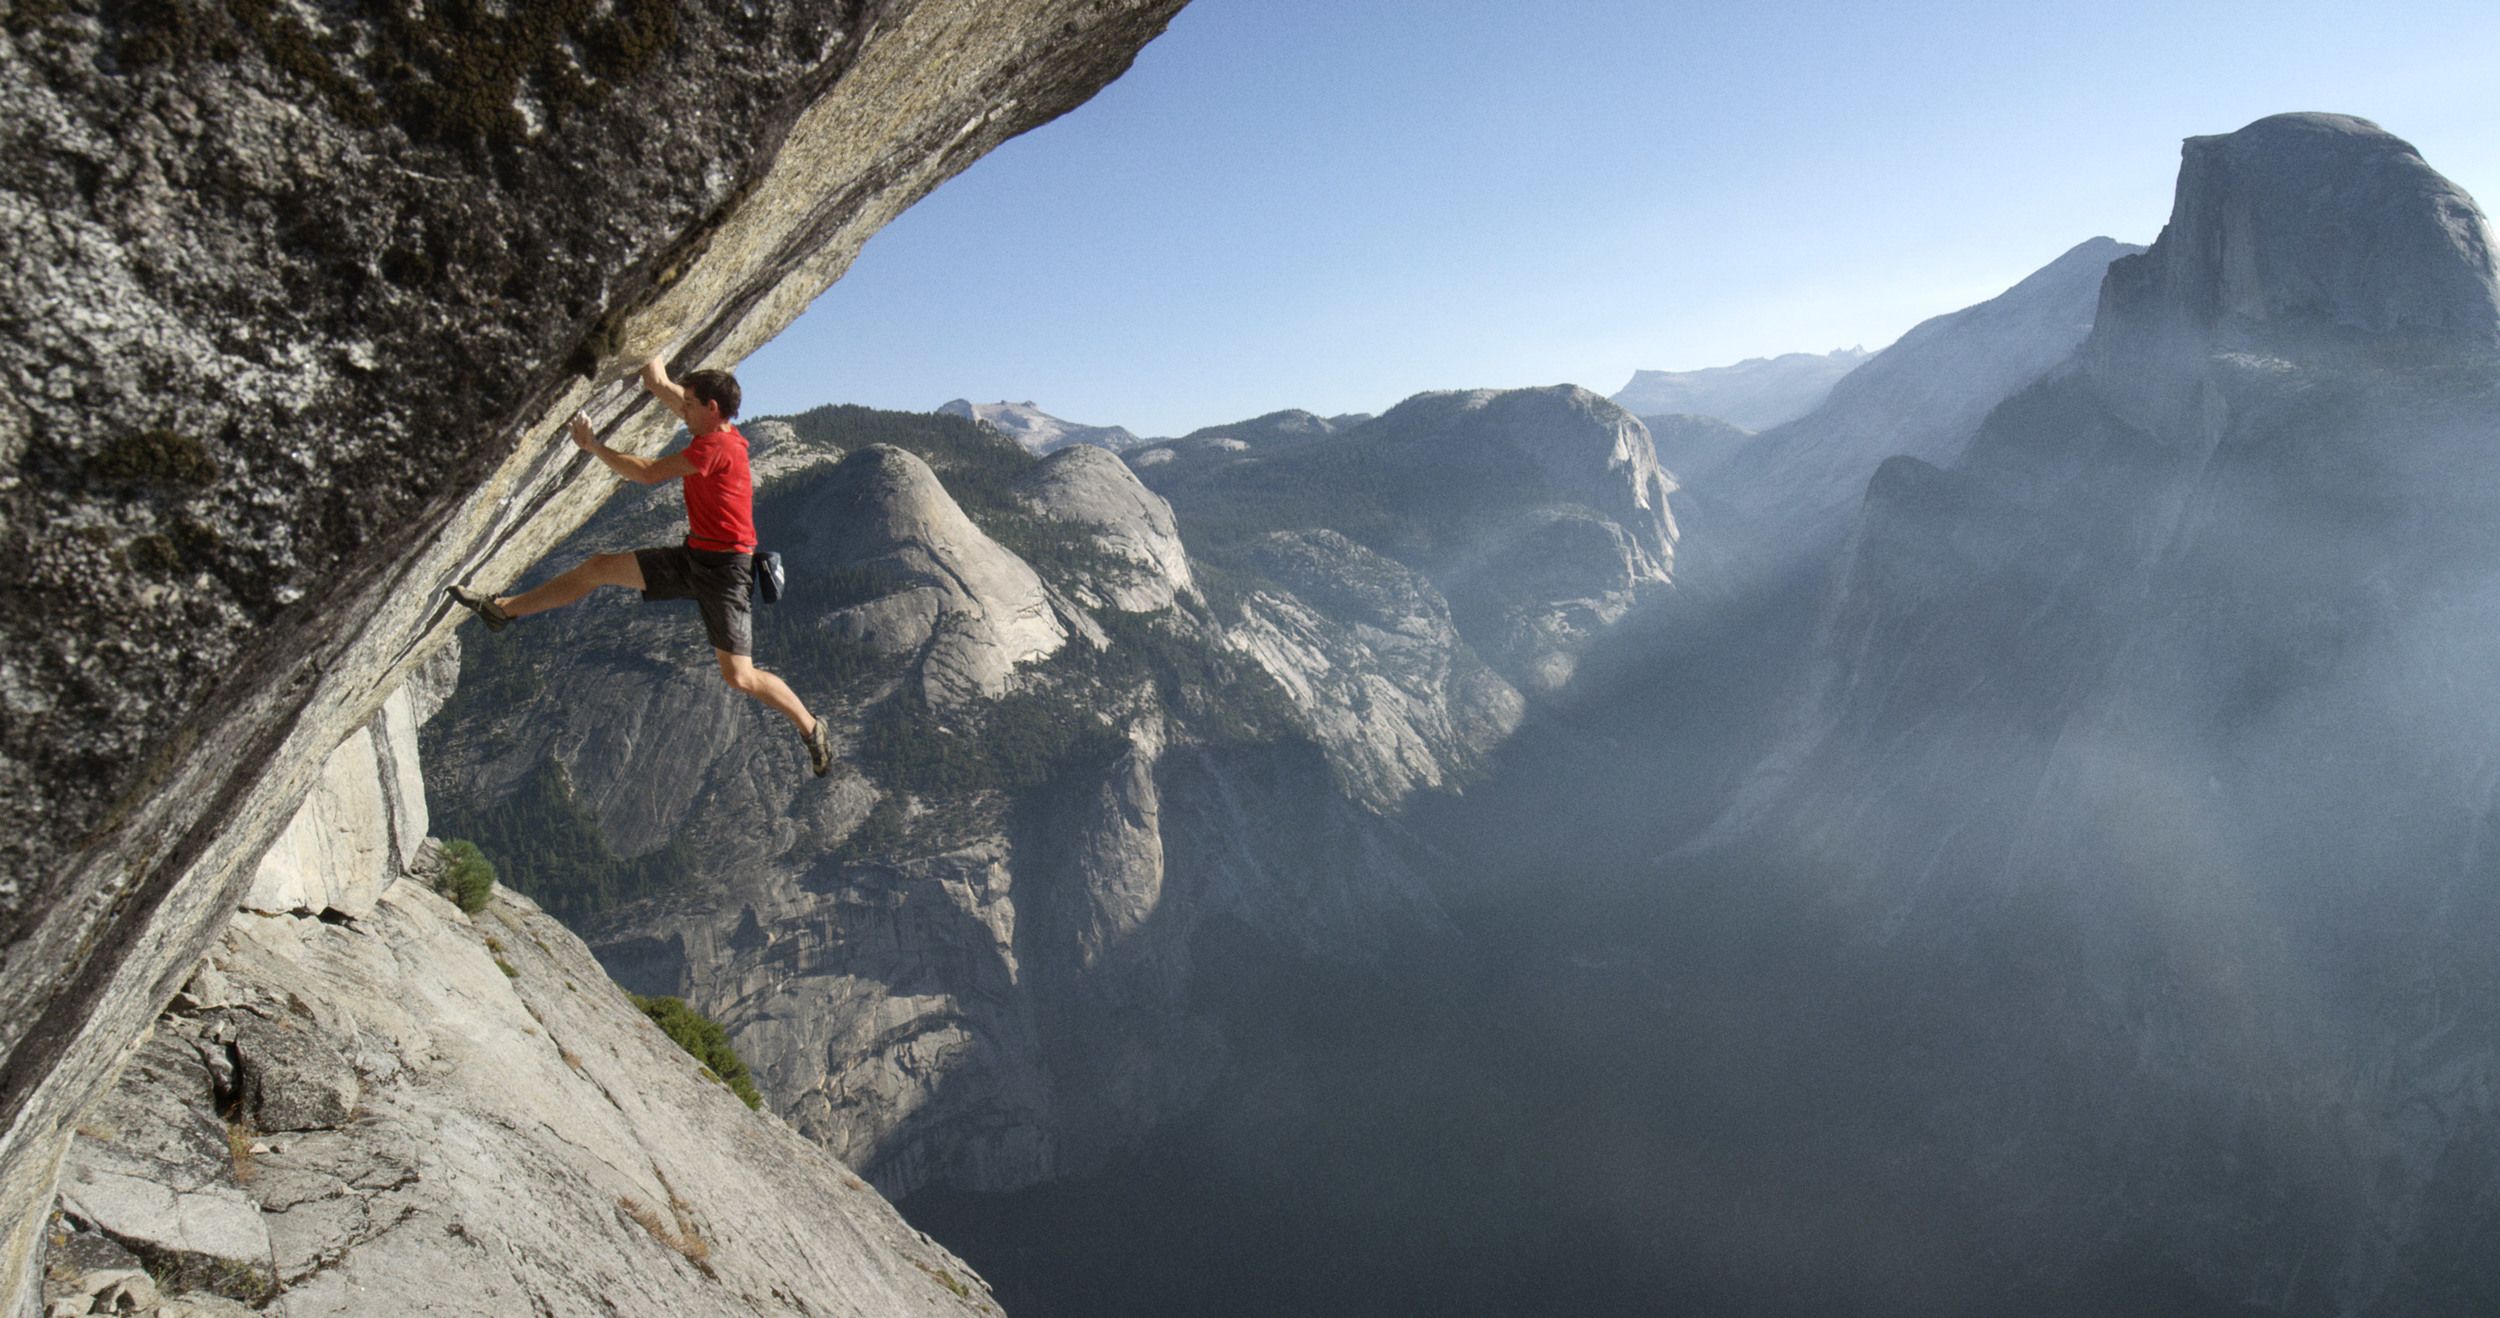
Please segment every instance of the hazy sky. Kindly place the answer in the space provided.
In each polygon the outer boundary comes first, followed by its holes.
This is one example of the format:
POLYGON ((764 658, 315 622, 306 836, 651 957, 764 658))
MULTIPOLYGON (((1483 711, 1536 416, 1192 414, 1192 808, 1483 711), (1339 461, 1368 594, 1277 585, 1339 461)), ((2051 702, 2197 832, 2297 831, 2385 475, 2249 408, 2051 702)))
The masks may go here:
POLYGON ((1852 4, 1423 0, 1195 0, 1125 76, 1077 111, 1003 146, 888 227, 801 321, 741 366, 751 416, 838 401, 926 411, 951 398, 1030 400, 1062 418, 1161 436, 1274 410, 1378 411, 1421 389, 1577 383, 1612 394, 1639 368, 1691 369, 1786 351, 1883 346, 1919 320, 1992 296, 2078 241, 2100 234, 2149 243, 2167 215, 2181 140, 2291 109, 2358 113, 2408 140, 2489 208, 2500 198, 2500 3, 1852 4))

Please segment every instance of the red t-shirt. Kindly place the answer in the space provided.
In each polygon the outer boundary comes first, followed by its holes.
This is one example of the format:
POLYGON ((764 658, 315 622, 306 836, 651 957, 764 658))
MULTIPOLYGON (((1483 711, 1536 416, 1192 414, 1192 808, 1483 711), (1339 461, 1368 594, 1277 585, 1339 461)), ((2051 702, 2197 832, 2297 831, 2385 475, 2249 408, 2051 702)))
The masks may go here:
POLYGON ((682 480, 689 524, 687 547, 714 552, 754 552, 757 542, 752 513, 752 486, 747 441, 734 427, 726 426, 696 439, 683 451, 695 469, 682 480))

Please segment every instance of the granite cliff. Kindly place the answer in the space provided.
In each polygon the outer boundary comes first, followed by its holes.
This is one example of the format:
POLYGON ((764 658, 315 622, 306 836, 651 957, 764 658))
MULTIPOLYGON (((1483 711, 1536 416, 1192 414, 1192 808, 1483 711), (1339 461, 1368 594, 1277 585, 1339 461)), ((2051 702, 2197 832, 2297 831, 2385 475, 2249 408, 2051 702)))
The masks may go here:
POLYGON ((1221 558, 1251 538, 1277 530, 1330 529, 1423 575, 1450 604, 1454 625, 1506 680, 1526 693, 1553 693, 1568 683, 1582 653, 1643 596, 1670 582, 1678 535, 1669 497, 1676 488, 1642 423, 1606 400, 1573 385, 1539 389, 1440 391, 1417 395, 1378 417, 1344 428, 1304 413, 1276 413, 1236 427, 1215 427, 1133 458, 1145 482, 1171 500, 1185 525, 1221 558))
POLYGON ((54 1170, 70 1129, 198 961, 335 747, 370 718, 445 633, 444 580, 517 571, 581 521, 614 483, 552 437, 557 418, 586 405, 620 447, 648 452, 668 431, 624 378, 641 356, 732 363, 787 323, 890 217, 1000 141, 1073 107, 1122 70, 1179 0, 897 4, 444 8, 15 4, 0 27, 0 61, 18 98, 0 142, 7 387, 44 408, 0 424, 0 492, 14 573, 0 615, 0 800, 19 825, 0 846, 6 970, 0 977, 0 1195, 10 1216, 1 1300, 27 1296, 54 1170))

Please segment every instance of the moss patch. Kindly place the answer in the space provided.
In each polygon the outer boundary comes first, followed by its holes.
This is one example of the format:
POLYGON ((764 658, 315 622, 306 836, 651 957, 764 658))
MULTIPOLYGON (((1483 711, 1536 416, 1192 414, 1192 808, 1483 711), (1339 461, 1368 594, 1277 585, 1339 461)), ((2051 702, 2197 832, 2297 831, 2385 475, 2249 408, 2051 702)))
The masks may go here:
POLYGON ((93 474, 107 480, 203 489, 214 481, 219 469, 198 438, 166 428, 154 428, 126 435, 108 444, 90 463, 93 474))
POLYGON ((162 534, 149 534, 134 538, 124 550, 125 565, 132 571, 145 573, 168 574, 178 570, 181 564, 181 556, 172 540, 162 534))

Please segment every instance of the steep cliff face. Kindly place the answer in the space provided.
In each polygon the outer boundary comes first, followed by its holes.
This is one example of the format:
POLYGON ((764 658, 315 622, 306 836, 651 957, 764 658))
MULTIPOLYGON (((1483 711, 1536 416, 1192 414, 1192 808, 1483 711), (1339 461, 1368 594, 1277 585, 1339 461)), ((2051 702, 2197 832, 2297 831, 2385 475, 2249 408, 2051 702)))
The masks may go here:
POLYGON ((1314 736, 1344 768, 1341 778, 1349 794, 1374 810, 1389 814, 1415 792, 1458 784, 1516 728, 1524 712, 1524 699, 1459 638, 1447 604, 1425 576, 1331 531, 1275 532, 1252 546, 1243 561, 1277 589, 1255 592, 1225 640, 1272 675, 1309 719, 1314 736))
POLYGON ((2357 353, 2378 366, 2487 360, 2499 338, 2490 231, 2475 201, 2431 168, 2412 147, 2364 120, 2339 115, 2299 114, 2272 117, 2231 135, 2188 139, 2163 253, 2117 264, 2103 292, 2101 320, 2087 355, 2126 421, 2149 428, 2172 427, 2196 400, 2213 355, 2237 351, 2298 359, 2357 353))
POLYGON ((514 572, 573 527, 614 483, 547 435, 574 406, 588 406, 619 446, 647 452, 668 430, 621 378, 642 355, 731 363, 785 325, 884 221, 997 142, 1082 102, 1163 26, 1178 0, 974 4, 469 9, 15 6, 0 33, 0 61, 19 100, 0 141, 0 226, 16 259, 1 291, 11 395, 45 401, 43 417, 0 422, 0 493, 15 572, 0 610, 7 721, 0 729, 0 801, 21 824, 4 843, 0 1193, 12 1215, 7 1289, 22 1293, 35 1222, 65 1130, 196 958, 338 741, 366 720, 440 636, 444 580, 514 572))
POLYGON ((1069 639, 1036 572, 979 530, 946 493, 926 464, 908 452, 876 445, 852 456, 811 486, 791 517, 807 530, 815 559, 876 579, 867 599, 836 611, 824 621, 831 635, 881 654, 907 656, 917 670, 924 697, 935 705, 1004 695, 1015 667, 1052 655, 1069 639))
MULTIPOLYGON (((2097 327, 2074 362, 1998 409, 1954 469, 1897 457, 1877 473, 1821 629, 1811 698, 1718 837, 1812 879, 1812 904, 1844 913, 1870 961, 1929 967, 1928 1007, 1964 1038, 1935 1067, 1986 1098, 1952 1101, 2005 1157, 1982 1192, 2010 1204, 2039 1176, 2092 1186, 2212 1294, 2258 1296, 2285 1313, 2415 1312, 2491 1286, 2488 1214, 2449 1217, 2442 1206, 2482 1192, 2500 993, 2481 948, 2500 933, 2490 836, 2500 607, 2500 370, 2490 238, 2478 211, 2400 141, 2356 119, 2291 115, 2188 144, 2176 213, 2151 251, 2112 266, 2097 327)), ((2032 1229, 2089 1234, 2096 1212, 2038 1203, 2032 1229)))

